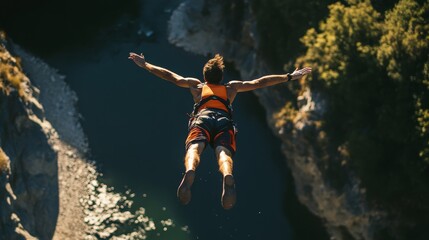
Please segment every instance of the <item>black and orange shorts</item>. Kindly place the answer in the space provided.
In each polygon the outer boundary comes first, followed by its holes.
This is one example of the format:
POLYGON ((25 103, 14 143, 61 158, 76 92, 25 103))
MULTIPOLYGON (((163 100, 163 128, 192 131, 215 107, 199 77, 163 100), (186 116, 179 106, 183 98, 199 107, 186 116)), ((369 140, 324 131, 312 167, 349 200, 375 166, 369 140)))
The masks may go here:
POLYGON ((208 143, 214 150, 218 146, 222 146, 226 148, 234 155, 236 151, 236 128, 234 123, 227 113, 221 110, 213 109, 203 109, 194 117, 189 120, 188 131, 188 135, 185 144, 187 150, 191 144, 198 142, 205 142, 206 147, 208 143))

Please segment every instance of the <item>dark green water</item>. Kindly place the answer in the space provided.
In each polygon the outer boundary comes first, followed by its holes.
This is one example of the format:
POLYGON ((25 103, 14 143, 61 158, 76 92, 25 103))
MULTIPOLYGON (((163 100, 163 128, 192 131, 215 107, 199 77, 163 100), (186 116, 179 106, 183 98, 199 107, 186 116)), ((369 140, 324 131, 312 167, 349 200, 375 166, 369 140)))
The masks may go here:
MULTIPOLYGON (((298 203, 294 194, 292 180, 280 150, 280 142, 274 137, 265 120, 265 113, 253 93, 240 93, 234 104, 235 118, 239 129, 234 173, 237 183, 238 203, 231 211, 224 211, 220 205, 221 179, 212 149, 208 147, 204 153, 193 189, 193 199, 188 206, 181 206, 176 198, 176 190, 183 173, 184 142, 187 132, 187 115, 192 109, 192 97, 188 91, 161 80, 139 68, 127 59, 128 51, 143 52, 148 62, 168 68, 182 75, 201 78, 202 67, 208 58, 188 53, 168 43, 166 39, 166 25, 172 10, 182 1, 159 1, 140 1, 130 14, 119 15, 115 21, 95 29, 95 33, 86 41, 80 39, 78 43, 62 45, 52 39, 52 44, 43 41, 40 46, 28 42, 29 48, 65 76, 68 83, 78 96, 78 109, 82 116, 82 123, 91 148, 90 159, 95 161, 102 176, 100 181, 114 188, 116 192, 134 192, 132 209, 145 208, 145 213, 158 225, 156 230, 147 231, 147 239, 201 239, 205 240, 234 239, 324 239, 326 234, 321 229, 321 223, 316 220, 298 203), (142 39, 137 33, 140 23, 155 30, 155 40, 142 39), (164 229, 160 221, 171 219, 175 226, 164 229)), ((230 68, 225 77, 226 81, 240 77, 230 68)), ((76 27, 74 37, 78 38, 80 30, 76 27)), ((26 40, 21 37, 24 47, 26 40)))

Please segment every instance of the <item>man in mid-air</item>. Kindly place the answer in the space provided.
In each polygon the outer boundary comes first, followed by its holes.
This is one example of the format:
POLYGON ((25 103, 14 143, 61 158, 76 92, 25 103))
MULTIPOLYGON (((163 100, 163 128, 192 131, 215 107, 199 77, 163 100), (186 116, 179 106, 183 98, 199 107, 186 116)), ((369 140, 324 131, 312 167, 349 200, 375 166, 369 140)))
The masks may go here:
POLYGON ((296 69, 293 73, 280 75, 267 75, 253 80, 247 81, 232 80, 224 84, 222 83, 224 67, 223 57, 217 54, 204 65, 203 72, 204 81, 194 78, 181 76, 167 69, 148 63, 143 54, 129 53, 129 59, 133 60, 138 66, 143 68, 151 73, 180 87, 189 88, 195 103, 193 112, 189 121, 188 130, 188 135, 185 143, 186 151, 184 162, 185 168, 185 173, 177 191, 177 196, 182 204, 188 204, 191 199, 191 187, 194 181, 195 175, 195 171, 200 161, 200 155, 208 144, 214 149, 219 166, 219 170, 223 176, 223 188, 221 202, 224 209, 230 209, 235 205, 236 201, 235 181, 233 175, 233 162, 232 158, 236 150, 235 136, 236 132, 232 116, 232 110, 231 105, 235 98, 237 93, 249 91, 282 83, 298 79, 311 72, 311 68, 296 69))

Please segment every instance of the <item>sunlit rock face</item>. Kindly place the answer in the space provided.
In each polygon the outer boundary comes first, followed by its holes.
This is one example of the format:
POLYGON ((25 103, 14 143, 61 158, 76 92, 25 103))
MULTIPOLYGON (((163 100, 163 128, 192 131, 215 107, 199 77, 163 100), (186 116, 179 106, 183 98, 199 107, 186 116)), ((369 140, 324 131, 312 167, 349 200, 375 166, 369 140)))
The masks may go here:
POLYGON ((0 239, 82 239, 87 229, 84 222, 83 209, 79 201, 80 197, 85 195, 85 184, 91 165, 81 157, 86 151, 87 145, 74 108, 76 97, 64 82, 64 78, 42 61, 29 54, 16 45, 7 41, 3 32, 1 50, 2 90, 0 94, 0 148, 6 163, 6 167, 2 167, 0 191, 1 210, 0 229, 0 239), (4 73, 3 69, 8 69, 8 73, 4 73))
POLYGON ((7 167, 2 169, 1 188, 1 216, 2 226, 10 226, 0 228, 0 236, 4 236, 4 239, 18 239, 24 236, 30 237, 35 236, 46 239, 52 238, 58 213, 58 180, 56 154, 49 142, 49 135, 53 134, 48 123, 43 123, 41 106, 34 97, 38 90, 29 85, 28 79, 22 74, 19 62, 10 53, 6 48, 7 42, 2 38, 1 54, 2 84, 3 90, 0 94, 0 146, 7 159, 7 167), (8 74, 3 71, 12 65, 13 70, 9 69, 8 74))
MULTIPOLYGON (((309 89, 301 89, 299 97, 291 93, 292 84, 282 84, 276 86, 255 91, 266 111, 268 121, 275 134, 283 141, 282 150, 294 178, 296 193, 301 203, 305 205, 315 214, 324 220, 327 230, 334 239, 375 239, 374 232, 383 227, 381 223, 385 214, 367 208, 365 201, 365 189, 360 188, 360 181, 347 166, 348 157, 346 148, 329 150, 328 136, 319 127, 325 109, 324 99, 322 95, 309 89), (298 103, 298 109, 292 108, 288 104, 292 99, 298 103), (338 181, 341 181, 341 188, 336 187, 338 181)), ((232 62, 240 73, 243 80, 250 80, 272 72, 270 68, 258 54, 258 35, 256 31, 256 20, 252 14, 249 1, 220 1, 189 0, 180 5, 173 13, 169 25, 169 41, 185 50, 204 55, 210 55, 216 53, 222 54, 226 60, 232 62)))

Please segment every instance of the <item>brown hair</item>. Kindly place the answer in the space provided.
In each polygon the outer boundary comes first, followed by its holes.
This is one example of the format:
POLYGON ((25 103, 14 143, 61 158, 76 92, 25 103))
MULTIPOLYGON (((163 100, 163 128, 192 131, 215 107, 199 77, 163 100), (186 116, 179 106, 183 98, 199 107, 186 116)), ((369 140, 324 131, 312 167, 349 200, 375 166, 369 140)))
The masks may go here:
POLYGON ((223 77, 223 71, 225 67, 222 56, 218 54, 217 54, 205 64, 203 70, 204 79, 209 83, 218 84, 222 81, 223 77))

